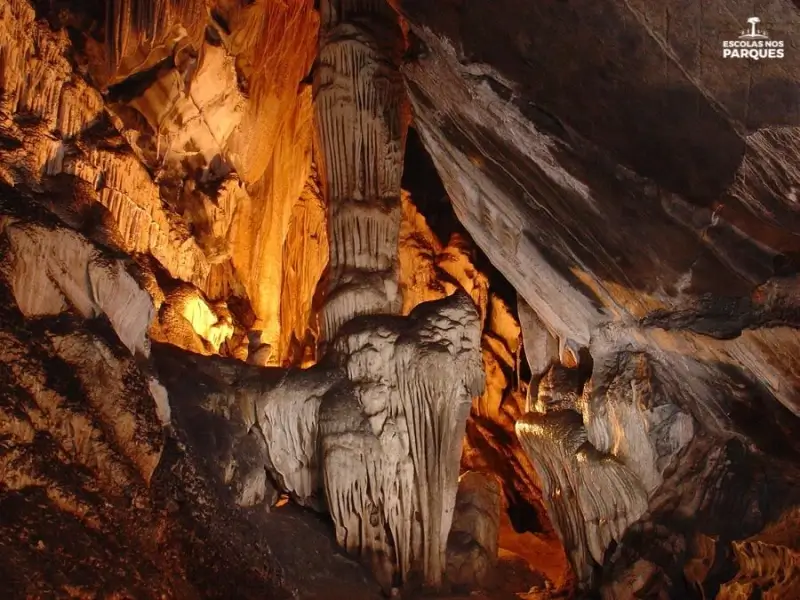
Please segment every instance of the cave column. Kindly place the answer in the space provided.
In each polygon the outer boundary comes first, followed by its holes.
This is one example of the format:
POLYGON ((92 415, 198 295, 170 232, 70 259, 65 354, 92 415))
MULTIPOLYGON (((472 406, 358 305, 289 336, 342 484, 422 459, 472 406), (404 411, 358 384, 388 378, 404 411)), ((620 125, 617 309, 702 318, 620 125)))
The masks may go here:
POLYGON ((314 79, 315 111, 324 196, 327 203, 330 247, 330 260, 326 299, 322 311, 322 341, 331 340, 342 324, 360 314, 392 314, 400 312, 401 300, 398 283, 398 240, 401 216, 400 189, 409 110, 398 66, 402 55, 404 40, 397 16, 384 0, 321 0, 322 19, 319 56, 314 79))

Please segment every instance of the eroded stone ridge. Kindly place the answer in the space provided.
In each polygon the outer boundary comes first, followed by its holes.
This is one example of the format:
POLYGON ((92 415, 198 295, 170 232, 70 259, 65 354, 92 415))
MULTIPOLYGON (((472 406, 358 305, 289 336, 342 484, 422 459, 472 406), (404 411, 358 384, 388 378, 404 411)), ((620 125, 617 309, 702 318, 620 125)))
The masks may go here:
POLYGON ((152 299, 128 271, 123 260, 109 258, 77 232, 64 228, 55 228, 8 218, 0 218, 0 232, 8 243, 8 251, 5 255, 2 270, 10 286, 17 304, 25 317, 54 316, 69 310, 76 310, 83 318, 92 318, 102 315, 107 316, 120 339, 131 352, 149 356, 149 343, 147 332, 154 313, 152 299))

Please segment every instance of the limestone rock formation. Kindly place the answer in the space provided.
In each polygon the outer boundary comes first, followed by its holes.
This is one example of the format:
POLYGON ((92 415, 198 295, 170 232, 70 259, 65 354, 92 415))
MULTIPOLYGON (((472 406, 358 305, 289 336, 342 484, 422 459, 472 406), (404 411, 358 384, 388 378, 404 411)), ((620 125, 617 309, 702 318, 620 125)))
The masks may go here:
POLYGON ((484 379, 480 356, 480 331, 477 312, 470 298, 461 292, 442 300, 419 305, 406 319, 363 316, 344 325, 332 348, 332 360, 347 372, 348 381, 327 393, 320 407, 320 438, 325 490, 340 545, 370 563, 386 590, 417 572, 429 586, 439 586, 446 566, 446 546, 456 498, 461 441, 472 399, 483 391, 484 379))
POLYGON ((373 598, 397 586, 453 584, 534 598, 565 594, 574 586, 605 599, 791 597, 797 596, 800 298, 799 54, 792 39, 800 23, 798 2, 664 1, 374 0, 5 0, 0 5, 0 578, 15 596, 373 598), (718 42, 738 37, 746 22, 785 47, 782 59, 723 59, 718 42), (491 472, 497 485, 478 485, 473 472, 458 483, 459 469, 491 472), (421 190, 401 191, 425 167, 433 172, 421 190), (335 542, 370 567, 365 571, 334 550, 335 542))
POLYGON ((106 17, 114 34, 105 47, 95 50, 110 55, 115 70, 109 75, 98 62, 90 62, 91 72, 102 87, 108 86, 109 108, 114 123, 146 166, 157 171, 161 185, 193 226, 202 227, 205 220, 225 222, 225 240, 230 249, 228 255, 220 257, 203 290, 215 296, 210 286, 221 277, 223 286, 244 286, 270 346, 277 346, 280 322, 280 292, 284 264, 274 260, 286 238, 292 206, 300 194, 309 172, 311 160, 311 88, 300 84, 309 71, 315 52, 318 18, 310 0, 271 1, 254 3, 158 2, 147 8, 144 3, 109 2, 106 17), (215 183, 234 171, 242 186, 233 202, 225 204, 222 192, 212 207, 196 211, 184 187, 194 181, 215 183))
POLYGON ((0 173, 4 182, 53 190, 53 208, 77 228, 95 228, 98 219, 115 223, 107 229, 125 253, 152 256, 171 278, 194 286, 212 302, 234 298, 255 314, 256 322, 235 324, 240 330, 255 325, 275 352, 270 364, 280 361, 279 340, 283 313, 295 307, 281 307, 281 290, 286 273, 283 260, 277 260, 288 234, 293 206, 300 196, 310 172, 312 120, 310 85, 299 85, 308 72, 315 52, 319 18, 310 0, 272 1, 240 5, 224 2, 212 7, 202 2, 106 2, 105 23, 96 20, 102 13, 80 3, 48 11, 25 0, 3 4, 0 37, 7 59, 2 62, 4 84, 0 104, 4 140, 0 173), (35 119, 9 118, 29 114, 35 119), (97 35, 105 26, 108 36, 97 35))
POLYGON ((64 50, 69 44, 68 33, 63 29, 54 31, 45 23, 37 21, 34 8, 25 0, 14 0, 3 5, 0 33, 7 60, 2 61, 4 86, 1 101, 3 115, 31 114, 33 119, 3 119, 3 136, 11 141, 3 146, 2 178, 8 184, 28 184, 38 189, 60 174, 65 174, 59 187, 53 186, 53 203, 62 211, 71 208, 80 214, 81 203, 99 203, 110 212, 121 238, 123 250, 132 253, 150 252, 176 278, 202 285, 209 272, 209 264, 196 242, 162 206, 157 187, 143 166, 110 127, 104 116, 102 95, 74 72, 64 50), (95 146, 94 139, 105 134, 110 138, 107 143, 95 146), (75 197, 71 199, 68 189, 75 187, 75 197))
POLYGON ((209 303, 199 290, 190 286, 179 285, 165 296, 159 310, 158 319, 159 328, 151 330, 151 334, 155 340, 172 342, 181 347, 203 354, 218 354, 222 345, 231 339, 235 330, 232 316, 224 302, 209 303))
MULTIPOLYGON (((529 408, 548 413, 521 420, 522 439, 535 438, 534 459, 562 452, 587 461, 559 469, 563 475, 589 471, 638 498, 590 517, 609 519, 624 512, 630 528, 642 513, 644 493, 648 522, 673 543, 678 529, 691 540, 723 534, 724 544, 754 535, 745 524, 759 505, 736 505, 725 535, 702 516, 682 517, 681 529, 655 509, 657 498, 695 516, 691 494, 724 504, 735 491, 727 485, 712 493, 714 477, 735 478, 733 462, 708 477, 689 477, 679 490, 665 478, 680 462, 691 461, 702 471, 701 447, 723 453, 734 440, 745 440, 742 461, 778 461, 797 452, 797 445, 789 440, 796 426, 798 383, 792 357, 797 352, 797 222, 792 190, 798 186, 794 141, 798 124, 796 69, 800 55, 760 63, 722 60, 715 45, 697 45, 707 31, 739 31, 755 8, 721 3, 690 10, 672 3, 523 3, 519 2, 438 4, 407 0, 401 9, 410 26, 411 51, 403 68, 417 129, 443 180, 460 222, 525 301, 520 311, 523 336, 532 329, 524 305, 534 312, 540 336, 527 333, 536 387, 530 390, 529 408), (576 394, 556 376, 537 381, 553 362, 584 371, 576 394), (563 428, 573 436, 571 444, 547 434, 563 428), (537 22, 536 36, 525 28, 537 22), (545 407, 551 397, 560 407, 545 407)), ((680 597, 684 554, 673 560, 648 549, 648 543, 618 529, 614 568, 599 573, 616 597, 631 597, 633 588, 680 597), (639 551, 647 565, 634 580, 623 575, 622 563, 634 569, 639 551)), ((755 7, 774 39, 788 39, 798 22, 797 6, 786 1, 755 7)), ((587 552, 567 547, 586 587, 596 558, 606 562, 604 543, 587 552)), ((550 512, 557 524, 559 510, 578 511, 587 497, 552 499, 550 512)), ((579 539, 598 527, 579 518, 579 539)), ((719 583, 713 576, 703 584, 706 593, 719 583)), ((557 466, 540 464, 540 476, 557 466)), ((750 494, 756 481, 741 481, 750 494)))
POLYGON ((324 0, 321 4, 322 29, 318 62, 315 72, 315 110, 322 155, 324 196, 328 205, 328 222, 330 245, 329 281, 323 315, 323 337, 330 341, 341 326, 357 314, 398 313, 402 305, 397 282, 397 245, 401 218, 400 191, 407 121, 406 101, 398 66, 403 50, 403 39, 397 18, 389 6, 380 2, 363 2, 359 0, 324 0))
POLYGON ((202 356, 158 344, 152 355, 146 333, 153 306, 143 280, 128 274, 126 260, 57 223, 42 207, 47 202, 0 186, 0 205, 3 226, 0 237, 0 367, 0 567, 5 574, 1 588, 8 597, 92 597, 114 595, 146 598, 169 597, 308 598, 380 598, 377 587, 358 566, 337 554, 330 535, 312 519, 294 512, 266 516, 264 508, 274 504, 278 493, 270 468, 287 474, 279 483, 302 494, 316 483, 299 461, 316 448, 315 431, 285 427, 288 422, 316 424, 308 415, 273 409, 267 401, 284 401, 287 390, 302 396, 297 409, 314 413, 324 390, 335 380, 318 371, 309 373, 304 386, 287 373, 261 369, 236 361, 202 356), (257 407, 247 388, 264 393, 257 407), (270 450, 277 466, 267 463, 270 450))
POLYGON ((328 262, 329 246, 325 206, 320 192, 318 178, 311 176, 299 200, 292 209, 289 231, 283 249, 285 272, 281 294, 281 329, 280 349, 281 363, 285 366, 295 365, 308 366, 317 361, 317 340, 320 332, 319 315, 320 306, 315 305, 319 283, 322 279, 328 262))
POLYGON ((198 356, 188 357, 165 346, 160 346, 157 355, 162 380, 169 390, 176 390, 180 393, 173 398, 173 408, 187 424, 187 433, 209 462, 217 477, 232 489, 254 489, 258 492, 244 497, 268 500, 266 509, 278 499, 270 495, 271 488, 290 495, 299 503, 323 509, 317 435, 319 406, 323 396, 343 375, 338 371, 323 367, 301 370, 266 369, 233 360, 198 356), (183 374, 187 368, 193 372, 193 381, 186 382, 183 374))
POLYGON ((166 348, 157 350, 161 376, 173 399, 173 410, 185 424, 194 445, 202 450, 219 479, 236 491, 239 501, 247 505, 267 499, 270 483, 302 504, 324 509, 322 488, 341 543, 345 549, 370 561, 387 590, 416 572, 432 585, 439 585, 445 568, 445 552, 455 501, 463 429, 472 399, 483 391, 478 314, 471 300, 462 292, 439 301, 422 304, 406 318, 385 316, 361 317, 344 326, 323 363, 305 370, 264 369, 214 357, 189 359, 166 348), (190 364, 194 373, 193 382, 185 382, 182 373, 190 364))
MULTIPOLYGON (((535 311, 529 307, 523 298, 519 297, 517 302, 521 333, 523 339, 525 356, 531 372, 531 385, 528 390, 529 394, 533 392, 538 393, 540 378, 550 371, 551 366, 560 360, 558 341, 539 318, 535 311)), ((526 401, 528 410, 533 409, 534 400, 529 396, 526 401)), ((537 407, 541 413, 543 408, 537 407)))
POLYGON ((732 543, 739 568, 736 578, 722 586, 718 597, 722 599, 749 598, 759 593, 765 598, 788 598, 800 595, 800 571, 798 563, 798 538, 794 531, 797 526, 798 513, 795 509, 781 516, 777 522, 771 524, 762 532, 748 539, 732 543))
POLYGON ((112 257, 99 251, 81 235, 68 229, 19 220, 11 216, 0 217, 0 232, 7 247, 2 267, 21 312, 28 318, 57 315, 69 309, 76 310, 83 318, 107 317, 122 341, 131 352, 149 356, 148 328, 153 316, 153 301, 128 271, 131 266, 121 259, 112 257))
POLYGON ((529 413, 516 423, 517 431, 523 445, 535 464, 548 510, 569 554, 577 576, 581 582, 591 581, 591 556, 598 564, 602 564, 605 551, 612 541, 620 541, 628 526, 640 518, 647 508, 645 491, 632 472, 612 456, 600 454, 588 441, 579 412, 567 409, 549 412, 541 416, 529 413))
POLYGON ((453 521, 448 540, 447 553, 447 578, 449 583, 469 589, 485 585, 492 577, 497 558, 501 511, 504 507, 501 495, 501 487, 494 476, 483 473, 469 471, 460 476, 453 521))

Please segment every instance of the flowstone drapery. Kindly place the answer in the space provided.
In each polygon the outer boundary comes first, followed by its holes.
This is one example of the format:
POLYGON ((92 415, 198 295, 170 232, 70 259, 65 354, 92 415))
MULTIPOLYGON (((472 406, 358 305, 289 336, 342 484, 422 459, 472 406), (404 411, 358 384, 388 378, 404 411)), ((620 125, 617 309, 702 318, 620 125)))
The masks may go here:
POLYGON ((472 398, 483 393, 484 383, 478 310, 465 292, 459 292, 446 298, 419 305, 409 316, 365 315, 345 323, 323 362, 306 370, 267 369, 211 357, 179 355, 160 347, 159 361, 176 410, 196 434, 195 446, 202 449, 217 475, 249 506, 265 500, 263 469, 276 486, 302 504, 320 508, 323 489, 341 547, 368 563, 386 590, 412 580, 434 587, 441 584, 446 565, 446 548, 455 506, 462 441, 472 398), (189 368, 196 374, 190 383, 181 375, 189 368))
POLYGON ((638 519, 647 507, 647 497, 634 474, 613 456, 601 453, 588 441, 581 415, 573 410, 559 410, 544 414, 528 413, 516 423, 517 436, 534 464, 541 483, 543 496, 553 523, 560 535, 580 582, 591 581, 590 555, 599 565, 603 563, 603 554, 612 541, 619 541, 629 524, 638 519))
POLYGON ((479 316, 470 298, 462 291, 445 299, 420 305, 408 317, 368 316, 355 319, 343 327, 331 350, 331 358, 347 371, 347 382, 330 390, 321 403, 319 428, 325 490, 339 543, 350 552, 368 560, 385 589, 408 580, 412 572, 419 572, 428 586, 440 585, 445 565, 445 551, 454 511, 462 437, 473 397, 481 394, 484 384, 480 345, 479 316))

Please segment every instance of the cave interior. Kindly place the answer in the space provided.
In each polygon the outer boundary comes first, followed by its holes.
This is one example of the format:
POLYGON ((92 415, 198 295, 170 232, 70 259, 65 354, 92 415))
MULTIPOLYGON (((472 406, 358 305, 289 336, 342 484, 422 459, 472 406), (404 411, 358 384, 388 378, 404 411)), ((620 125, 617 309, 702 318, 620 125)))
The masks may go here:
POLYGON ((794 1, 648 0, 0 0, 0 595, 4 598, 377 600, 381 598, 676 600, 800 600, 800 4, 794 1), (728 43, 781 52, 724 52, 728 43))

